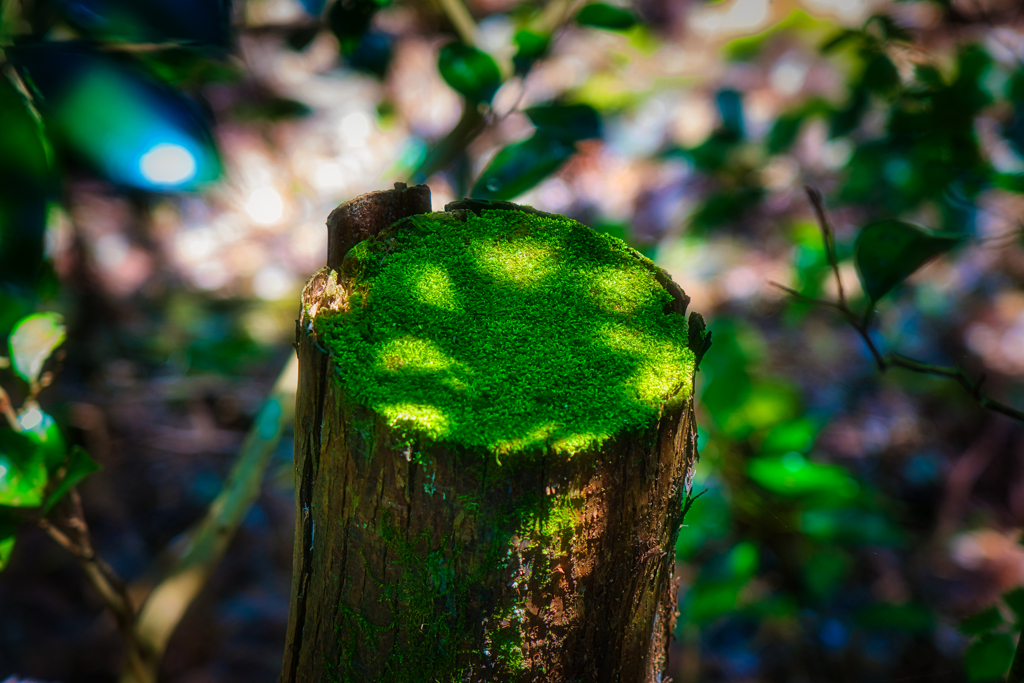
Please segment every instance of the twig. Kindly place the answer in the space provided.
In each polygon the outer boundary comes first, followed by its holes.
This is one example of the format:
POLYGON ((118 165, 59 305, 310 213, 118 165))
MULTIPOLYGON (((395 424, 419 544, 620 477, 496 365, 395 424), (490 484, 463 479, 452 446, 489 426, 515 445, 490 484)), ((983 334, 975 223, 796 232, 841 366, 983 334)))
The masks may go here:
POLYGON ((684 505, 682 514, 681 521, 684 520, 686 515, 694 502, 710 490, 706 488, 695 496, 693 496, 688 493, 686 497, 684 505))
POLYGON ((474 46, 476 42, 477 30, 477 26, 473 18, 465 4, 460 0, 438 0, 438 2, 452 24, 459 36, 461 41, 467 45, 474 46))
POLYGON ((1 385, 0 387, 0 409, 7 421, 9 426, 13 431, 18 432, 22 431, 21 427, 17 420, 17 416, 14 411, 13 406, 8 395, 1 385))
MULTIPOLYGON (((284 429, 293 419, 298 370, 297 358, 292 355, 263 405, 221 492, 209 507, 205 516, 191 533, 184 545, 185 549, 139 610, 135 633, 141 645, 152 657, 146 662, 152 665, 152 680, 171 636, 185 612, 200 592, 222 558, 237 528, 259 494, 264 473, 284 429)), ((135 683, 132 679, 122 675, 121 683, 135 683)))
POLYGON ((806 190, 816 215, 825 243, 825 247, 838 288, 839 300, 835 302, 805 296, 793 289, 775 282, 769 283, 785 292, 798 301, 837 310, 860 336, 871 353, 880 372, 884 372, 891 367, 897 367, 923 374, 943 377, 957 381, 977 403, 984 408, 1011 418, 1024 424, 1024 412, 990 397, 981 390, 985 377, 973 380, 960 366, 939 366, 915 359, 893 351, 883 354, 875 343, 870 332, 873 310, 870 303, 863 316, 858 316, 849 306, 845 299, 834 246, 834 236, 826 215, 821 195, 816 189, 807 186, 806 190))

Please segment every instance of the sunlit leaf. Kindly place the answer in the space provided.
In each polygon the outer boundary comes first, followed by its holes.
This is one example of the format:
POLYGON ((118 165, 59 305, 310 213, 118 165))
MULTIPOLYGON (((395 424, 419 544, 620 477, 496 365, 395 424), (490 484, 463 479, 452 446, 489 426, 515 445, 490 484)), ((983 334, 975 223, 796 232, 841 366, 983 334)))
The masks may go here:
POLYGON ((439 72, 447 84, 466 98, 471 103, 490 102, 501 83, 501 73, 494 59, 486 53, 460 42, 446 44, 440 51, 438 66, 439 72))
POLYGON ((21 507, 38 507, 42 502, 43 493, 48 481, 44 455, 29 438, 7 429, 0 429, 0 506, 21 507))
POLYGON ((18 416, 18 422, 23 431, 21 433, 36 444, 49 472, 53 473, 64 460, 67 451, 66 444, 58 426, 52 417, 35 406, 28 406, 18 416))
POLYGON ((227 46, 229 42, 231 13, 230 1, 226 0, 59 0, 57 4, 62 14, 80 31, 94 38, 150 43, 177 41, 210 45, 227 46))
POLYGON ((639 22, 634 14, 628 10, 600 2, 595 2, 583 6, 577 13, 575 19, 578 25, 617 31, 629 30, 639 22))
POLYGON ((1014 643, 1012 638, 1009 634, 999 633, 984 635, 970 645, 964 657, 964 665, 969 680, 973 683, 980 683, 999 680, 1009 669, 1014 653, 1014 643))
POLYGON ((74 446, 70 453, 64 477, 47 498, 44 508, 47 512, 67 493, 89 475, 103 468, 83 449, 78 446, 74 446))
POLYGON ((761 449, 763 453, 784 453, 794 451, 801 453, 807 453, 812 446, 819 429, 818 425, 810 419, 803 417, 798 419, 776 425, 766 435, 761 449))
POLYGON ((966 635, 973 636, 980 635, 991 631, 1004 623, 1004 621, 997 607, 992 606, 961 621, 959 625, 959 630, 966 635))
POLYGON ((19 72, 35 92, 48 129, 63 147, 117 184, 149 190, 191 190, 217 178, 220 173, 220 163, 207 122, 197 107, 177 91, 157 82, 135 66, 79 43, 48 42, 40 44, 18 46, 7 51, 19 72))
POLYGON ((896 220, 883 220, 864 227, 858 236, 854 248, 855 263, 864 289, 873 301, 878 300, 931 259, 953 248, 963 239, 961 235, 931 233, 918 226, 896 220))
POLYGON ((11 509, 0 508, 0 571, 5 568, 10 558, 14 545, 18 522, 11 509))
POLYGON ((501 150, 484 170, 472 190, 471 197, 482 199, 511 200, 539 183, 554 172, 575 152, 571 145, 538 132, 532 137, 524 141, 507 146, 501 150))
POLYGON ((27 316, 16 324, 9 338, 10 359, 15 370, 26 381, 33 382, 37 380, 43 364, 51 354, 65 339, 66 331, 62 318, 59 314, 46 312, 27 316))
POLYGON ((801 496, 813 494, 826 494, 848 498, 856 494, 858 487, 856 483, 842 467, 816 463, 808 460, 794 450, 780 457, 761 457, 750 459, 746 473, 756 482, 764 488, 784 496, 801 496))

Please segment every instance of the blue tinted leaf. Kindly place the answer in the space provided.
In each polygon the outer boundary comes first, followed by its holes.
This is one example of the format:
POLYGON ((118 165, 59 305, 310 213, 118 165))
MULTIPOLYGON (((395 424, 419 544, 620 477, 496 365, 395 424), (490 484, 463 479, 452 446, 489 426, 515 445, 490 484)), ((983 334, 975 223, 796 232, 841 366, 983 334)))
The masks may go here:
POLYGON ((961 235, 931 233, 918 226, 896 220, 884 220, 869 225, 862 229, 855 242, 854 251, 855 263, 865 291, 873 301, 877 301, 897 285, 933 258, 953 248, 963 239, 961 235))
POLYGON ((490 102, 501 83, 501 75, 498 66, 490 55, 466 44, 455 42, 444 46, 440 52, 438 67, 441 75, 447 84, 462 95, 473 104, 490 102))
POLYGON ((58 6, 62 14, 77 28, 90 37, 148 43, 178 41, 226 47, 229 43, 231 11, 229 0, 59 0, 58 6))
POLYGON ((220 176, 220 164, 207 123, 195 106, 179 92, 162 85, 135 68, 80 43, 45 43, 12 48, 7 51, 19 72, 34 90, 49 131, 68 149, 115 183, 147 190, 192 190, 220 176))
POLYGON ((48 497, 44 507, 47 512, 65 495, 75 486, 89 475, 101 469, 100 465, 81 447, 75 445, 70 453, 64 477, 48 497))
POLYGON ((585 104, 575 105, 540 105, 528 108, 524 112, 539 131, 564 142, 571 143, 581 140, 601 137, 602 129, 600 116, 594 108, 585 104))
POLYGON ((639 22, 631 11, 600 2, 595 2, 583 6, 577 13, 575 19, 578 25, 617 31, 629 30, 639 22))
POLYGON ((524 141, 507 146, 501 150, 484 170, 472 190, 471 197, 480 199, 510 200, 535 186, 555 171, 575 152, 571 145, 538 132, 532 137, 524 141))
POLYGON ((983 636, 970 645, 964 657, 964 664, 969 681, 973 683, 980 683, 999 680, 1009 669, 1014 653, 1014 643, 1010 634, 1000 633, 983 636))

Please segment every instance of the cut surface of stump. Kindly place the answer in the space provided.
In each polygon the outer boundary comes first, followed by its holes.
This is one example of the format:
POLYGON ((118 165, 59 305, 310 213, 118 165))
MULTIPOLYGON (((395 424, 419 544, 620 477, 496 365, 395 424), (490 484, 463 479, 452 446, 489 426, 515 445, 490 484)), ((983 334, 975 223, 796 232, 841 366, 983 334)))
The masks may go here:
POLYGON ((448 205, 446 212, 409 216, 350 249, 338 270, 322 269, 305 288, 299 333, 300 383, 296 422, 296 459, 299 513, 295 574, 283 681, 661 681, 675 613, 674 546, 696 453, 691 382, 706 336, 699 316, 683 317, 689 299, 655 264, 621 242, 566 218, 516 206, 465 201, 448 205))

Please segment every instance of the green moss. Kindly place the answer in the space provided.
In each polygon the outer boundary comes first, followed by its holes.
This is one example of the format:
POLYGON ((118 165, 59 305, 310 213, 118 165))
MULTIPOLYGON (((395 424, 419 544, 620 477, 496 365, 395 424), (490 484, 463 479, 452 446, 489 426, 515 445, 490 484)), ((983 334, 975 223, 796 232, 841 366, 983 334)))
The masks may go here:
POLYGON ((570 454, 593 448, 611 436, 650 425, 666 401, 690 396, 694 357, 687 347, 687 328, 682 316, 669 312, 671 297, 656 280, 654 264, 618 240, 563 217, 506 210, 483 210, 479 215, 464 211, 415 216, 354 247, 346 259, 342 276, 350 279, 348 300, 341 311, 321 311, 314 323, 336 361, 340 380, 357 400, 380 413, 393 427, 433 439, 485 448, 499 455, 546 447, 570 454))

